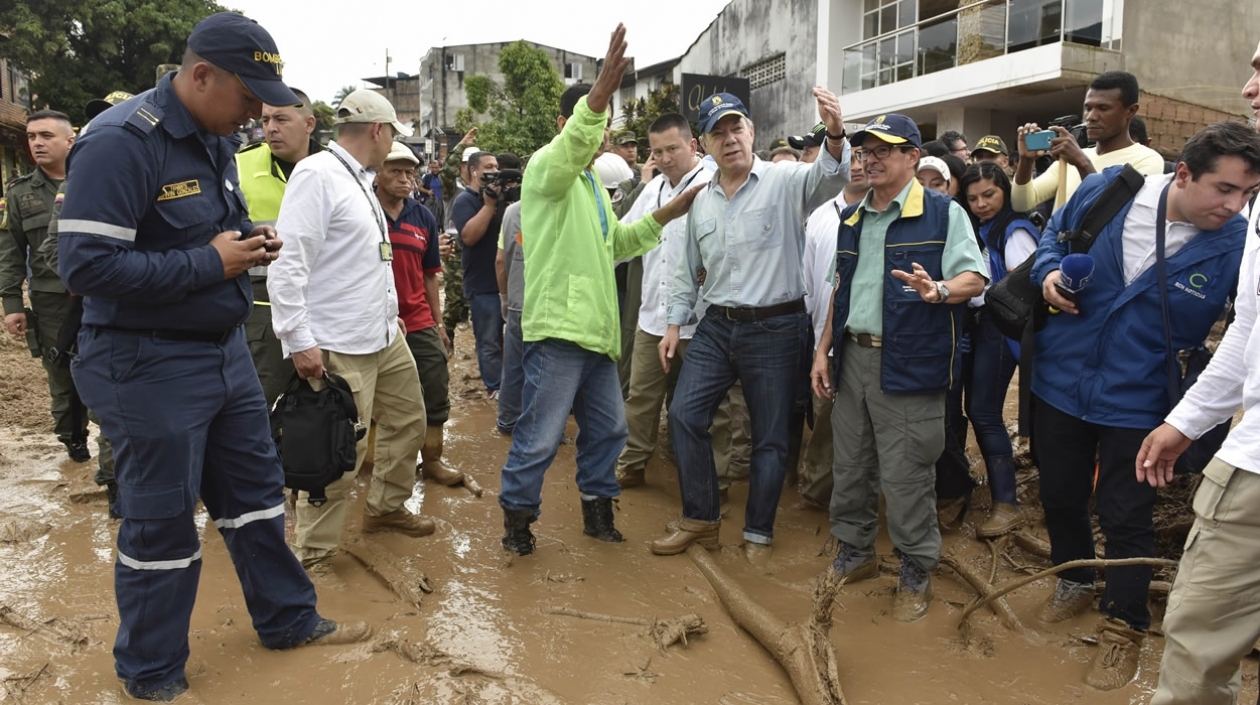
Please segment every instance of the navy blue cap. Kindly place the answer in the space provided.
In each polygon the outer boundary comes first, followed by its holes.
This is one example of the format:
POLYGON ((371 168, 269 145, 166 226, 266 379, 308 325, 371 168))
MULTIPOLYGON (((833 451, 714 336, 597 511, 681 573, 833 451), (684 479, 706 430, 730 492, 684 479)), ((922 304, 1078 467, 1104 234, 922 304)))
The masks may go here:
POLYGON ((707 135, 721 118, 731 114, 738 114, 749 118, 749 112, 740 99, 730 93, 719 93, 705 99, 700 105, 698 126, 701 133, 707 135))
POLYGON ((233 12, 221 12, 206 17, 195 26, 187 41, 188 49, 218 68, 236 74, 249 91, 266 105, 285 106, 301 104, 301 100, 283 83, 282 74, 283 63, 276 44, 268 32, 254 20, 233 12))
POLYGON ((863 129, 855 133, 851 139, 851 145, 860 148, 867 135, 872 135, 890 144, 911 146, 921 148, 922 144, 921 134, 915 122, 906 116, 899 114, 887 114, 879 116, 867 123, 863 129))

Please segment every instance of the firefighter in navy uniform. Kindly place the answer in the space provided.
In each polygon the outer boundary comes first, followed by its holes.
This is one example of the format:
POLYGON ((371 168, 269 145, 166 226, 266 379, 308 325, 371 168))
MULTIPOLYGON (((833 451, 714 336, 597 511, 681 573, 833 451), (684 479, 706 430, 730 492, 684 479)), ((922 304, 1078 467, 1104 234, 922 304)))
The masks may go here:
MULTIPOLYGON (((288 179, 298 161, 324 149, 312 136, 316 123, 310 100, 303 92, 294 90, 300 104, 288 106, 263 105, 262 120, 266 141, 245 148, 236 155, 241 191, 244 195, 249 209, 249 218, 255 226, 275 224, 288 179)), ((273 405, 295 372, 292 362, 284 357, 282 347, 273 330, 269 297, 266 284, 267 266, 256 266, 249 270, 254 308, 245 325, 247 341, 269 408, 273 405)))
POLYGON ((112 651, 127 694, 136 699, 171 701, 189 690, 184 671, 189 652, 188 630, 201 568, 201 549, 194 513, 199 497, 223 537, 238 574, 254 629, 268 649, 362 641, 372 632, 366 623, 338 625, 316 613, 314 588, 284 540, 283 472, 272 440, 261 386, 251 363, 242 326, 252 307, 247 269, 275 260, 282 244, 271 226, 252 227, 240 192, 235 161, 237 126, 261 115, 261 102, 291 106, 299 101, 282 82, 280 56, 269 34, 252 20, 226 11, 206 18, 193 29, 180 70, 163 78, 156 87, 99 116, 72 150, 59 223, 59 270, 68 288, 84 296, 84 323, 72 372, 85 402, 99 414, 103 429, 114 444, 120 514, 114 581, 121 625, 112 651))

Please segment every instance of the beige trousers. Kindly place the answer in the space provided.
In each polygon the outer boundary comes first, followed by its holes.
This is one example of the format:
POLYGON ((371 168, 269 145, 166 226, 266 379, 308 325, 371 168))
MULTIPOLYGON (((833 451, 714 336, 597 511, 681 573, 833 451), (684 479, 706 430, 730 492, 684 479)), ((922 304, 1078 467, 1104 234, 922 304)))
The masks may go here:
MULTIPOLYGON (((352 390, 360 419, 372 419, 376 425, 373 469, 367 497, 366 513, 377 517, 398 510, 412 494, 416 478, 416 458, 424 442, 426 427, 426 411, 414 360, 406 344, 404 335, 400 332, 388 346, 376 353, 355 355, 327 351, 323 353, 325 368, 346 380, 352 390)), ((368 450, 369 434, 365 435, 356 448, 356 467, 326 488, 327 502, 318 507, 311 505, 305 492, 300 493, 296 507, 296 532, 294 552, 305 566, 334 555, 339 544, 347 513, 349 495, 368 450)))
POLYGON ((1159 681, 1150 705, 1231 705, 1237 702, 1241 682, 1240 663, 1260 638, 1260 475, 1214 459, 1206 467, 1192 506, 1196 514, 1169 599, 1163 626, 1165 642, 1159 681))

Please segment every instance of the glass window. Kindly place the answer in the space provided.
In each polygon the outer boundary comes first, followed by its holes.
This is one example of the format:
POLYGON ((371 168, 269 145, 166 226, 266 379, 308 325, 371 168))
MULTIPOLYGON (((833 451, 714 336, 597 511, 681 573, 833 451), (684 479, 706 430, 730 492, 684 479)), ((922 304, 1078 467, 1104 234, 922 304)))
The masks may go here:
POLYGON ((1103 0, 1067 0, 1065 17, 1063 25, 1064 40, 1093 46, 1100 46, 1102 42, 1103 0))
POLYGON ((896 27, 900 28, 912 25, 916 22, 917 0, 900 0, 899 5, 898 23, 896 27))
POLYGON ((1060 41, 1060 29, 1062 22, 1062 10, 1063 0, 1012 0, 1009 7, 1007 51, 1018 51, 1049 43, 1060 41))
POLYGON ((952 16, 940 23, 922 27, 919 31, 919 62, 918 73, 922 75, 954 67, 957 47, 958 16, 952 16))

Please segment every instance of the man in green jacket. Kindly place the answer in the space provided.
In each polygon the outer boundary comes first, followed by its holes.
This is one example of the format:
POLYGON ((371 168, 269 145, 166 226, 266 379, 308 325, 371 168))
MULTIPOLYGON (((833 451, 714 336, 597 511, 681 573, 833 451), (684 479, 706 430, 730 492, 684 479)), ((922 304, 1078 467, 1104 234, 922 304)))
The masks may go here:
POLYGON ((576 481, 581 494, 585 534, 610 543, 623 540, 613 523, 611 499, 621 492, 615 478, 615 464, 628 436, 616 365, 621 347, 613 262, 645 253, 657 245, 662 225, 686 213, 699 187, 684 193, 659 210, 632 224, 619 224, 607 194, 589 169, 606 139, 612 98, 630 61, 625 56, 625 27, 619 25, 613 34, 603 68, 594 85, 572 85, 561 97, 560 135, 533 155, 522 185, 521 212, 525 269, 525 297, 522 321, 525 380, 520 417, 514 430, 512 447, 502 472, 502 487, 499 500, 505 516, 504 548, 520 556, 534 551, 534 537, 529 527, 539 514, 544 473, 554 458, 571 409, 579 426, 576 481))

